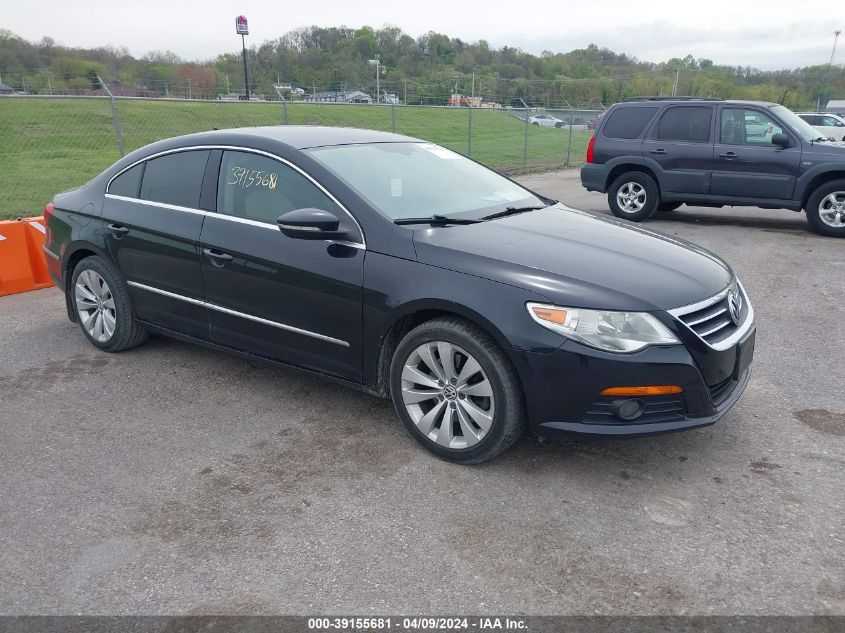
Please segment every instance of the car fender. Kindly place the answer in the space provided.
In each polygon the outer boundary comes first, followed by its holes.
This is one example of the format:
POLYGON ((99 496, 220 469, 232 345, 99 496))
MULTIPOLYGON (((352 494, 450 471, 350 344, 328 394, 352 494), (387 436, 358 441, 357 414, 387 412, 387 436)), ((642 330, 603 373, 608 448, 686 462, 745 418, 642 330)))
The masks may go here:
POLYGON ((845 177, 845 162, 826 162, 821 164, 813 166, 799 176, 796 185, 793 196, 794 199, 802 201, 806 203, 807 198, 812 194, 817 182, 824 180, 827 175, 835 175, 839 177, 845 177))
POLYGON ((612 158, 605 163, 606 171, 608 175, 605 187, 608 188, 615 177, 611 179, 611 175, 620 171, 618 168, 630 165, 640 167, 644 167, 653 174, 660 188, 663 189, 663 170, 659 163, 653 159, 640 156, 628 155, 612 158))

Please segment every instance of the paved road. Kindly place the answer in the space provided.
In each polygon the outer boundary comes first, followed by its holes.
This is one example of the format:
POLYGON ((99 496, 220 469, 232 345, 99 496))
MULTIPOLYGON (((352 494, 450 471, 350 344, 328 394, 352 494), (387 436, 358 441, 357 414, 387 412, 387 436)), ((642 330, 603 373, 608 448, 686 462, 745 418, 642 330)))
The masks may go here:
MULTIPOLYGON (((388 403, 290 371, 272 370, 208 350, 159 338, 132 352, 112 356, 95 351, 64 316, 61 296, 54 289, 0 299, 0 613, 287 613, 508 612, 533 614, 650 613, 767 614, 845 613, 844 475, 845 455, 845 243, 809 234, 802 216, 788 211, 683 209, 650 222, 653 228, 692 239, 720 253, 738 270, 755 304, 760 325, 755 373, 744 399, 720 424, 709 429, 649 439, 538 444, 525 439, 493 463, 473 468, 451 466, 424 453, 403 432, 388 403)), ((526 177, 531 186, 579 207, 604 211, 604 197, 583 192, 571 173, 526 177)))

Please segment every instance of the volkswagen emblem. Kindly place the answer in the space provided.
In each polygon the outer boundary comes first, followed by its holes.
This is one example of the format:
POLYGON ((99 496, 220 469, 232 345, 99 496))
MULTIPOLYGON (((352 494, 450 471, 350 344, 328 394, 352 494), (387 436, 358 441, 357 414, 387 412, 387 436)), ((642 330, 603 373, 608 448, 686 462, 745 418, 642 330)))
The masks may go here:
POLYGON ((730 318, 734 325, 739 325, 740 319, 740 308, 741 306, 739 297, 733 290, 729 290, 727 297, 728 311, 730 318))

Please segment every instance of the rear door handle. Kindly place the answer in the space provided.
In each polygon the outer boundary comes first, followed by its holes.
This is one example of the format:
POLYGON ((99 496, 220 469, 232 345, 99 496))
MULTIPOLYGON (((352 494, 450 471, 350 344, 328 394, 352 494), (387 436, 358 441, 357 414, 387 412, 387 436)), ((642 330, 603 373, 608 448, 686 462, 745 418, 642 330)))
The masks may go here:
POLYGON ((655 154, 662 155, 666 154, 666 151, 664 149, 660 148, 656 149, 650 150, 650 153, 655 154))
POLYGON ((119 239, 129 233, 129 229, 120 225, 114 224, 108 224, 107 229, 113 234, 116 239, 119 239))
POLYGON ((221 267, 225 265, 225 263, 233 260, 233 256, 222 252, 211 249, 205 248, 203 252, 210 260, 212 265, 217 267, 221 267))
POLYGON ((732 159, 737 157, 737 154, 731 151, 729 152, 719 154, 719 157, 727 159, 732 159))

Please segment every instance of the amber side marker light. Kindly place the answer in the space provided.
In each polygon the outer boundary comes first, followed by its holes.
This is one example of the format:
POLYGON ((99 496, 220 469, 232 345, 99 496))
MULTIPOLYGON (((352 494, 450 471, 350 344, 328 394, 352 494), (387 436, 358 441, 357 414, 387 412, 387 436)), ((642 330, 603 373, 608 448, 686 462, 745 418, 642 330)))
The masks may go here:
POLYGON ((608 388, 602 391, 600 395, 609 396, 638 396, 675 394, 683 392, 683 388, 675 385, 662 385, 658 386, 646 386, 618 387, 608 388))

